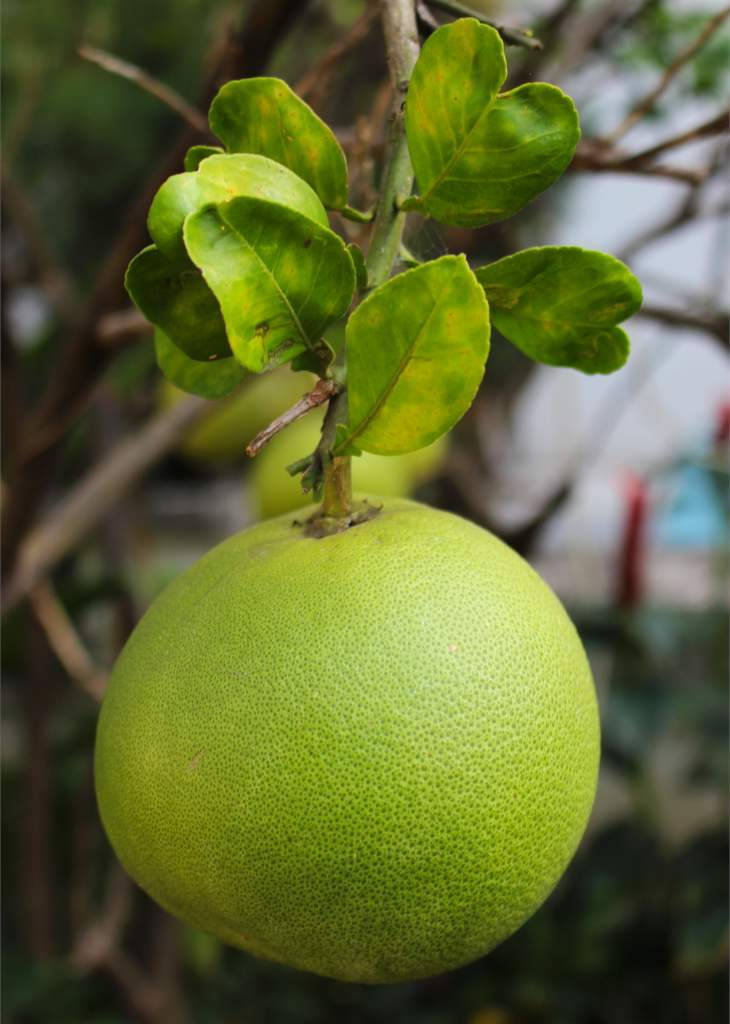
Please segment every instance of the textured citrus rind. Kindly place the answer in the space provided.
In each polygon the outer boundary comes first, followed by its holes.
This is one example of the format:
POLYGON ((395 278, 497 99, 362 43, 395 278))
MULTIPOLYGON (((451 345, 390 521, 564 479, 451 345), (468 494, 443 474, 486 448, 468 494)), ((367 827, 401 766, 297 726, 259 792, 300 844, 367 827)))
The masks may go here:
POLYGON ((439 973, 479 957, 515 930, 546 898, 572 857, 587 821, 595 790, 599 744, 598 717, 590 670, 576 631, 555 596, 526 563, 490 534, 452 515, 402 500, 387 500, 378 516, 339 535, 313 540, 287 515, 225 540, 167 588, 137 626, 113 672, 99 722, 95 764, 98 804, 110 839, 127 870, 163 907, 225 941, 300 968, 349 981, 392 982, 439 973))

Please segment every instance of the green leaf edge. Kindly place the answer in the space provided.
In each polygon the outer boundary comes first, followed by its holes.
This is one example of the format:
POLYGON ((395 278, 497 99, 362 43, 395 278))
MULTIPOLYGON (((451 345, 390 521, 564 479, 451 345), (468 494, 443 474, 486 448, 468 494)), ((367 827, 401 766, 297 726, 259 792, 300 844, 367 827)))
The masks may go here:
POLYGON ((643 300, 642 287, 640 281, 627 265, 611 254, 579 246, 535 246, 514 253, 474 270, 475 275, 483 289, 489 303, 494 325, 504 337, 530 359, 541 364, 577 370, 587 375, 607 375, 623 367, 627 361, 631 350, 630 339, 626 331, 618 325, 633 317, 640 310, 643 300), (488 286, 482 280, 480 273, 519 259, 524 254, 538 251, 548 253, 559 253, 572 252, 582 254, 586 253, 598 255, 621 268, 627 275, 630 288, 634 293, 634 302, 628 312, 611 324, 604 325, 590 324, 586 333, 597 330, 613 330, 624 344, 625 355, 623 361, 609 370, 596 369, 592 370, 561 361, 540 359, 524 349, 520 343, 512 338, 503 329, 499 322, 501 309, 506 308, 499 304, 498 297, 489 294, 488 286))
MULTIPOLYGON (((273 76, 256 76, 251 78, 235 79, 225 83, 219 90, 211 102, 208 114, 209 127, 215 136, 225 143, 225 139, 220 135, 216 128, 216 120, 215 107, 224 91, 242 82, 273 81, 284 86, 294 101, 306 109, 321 129, 329 138, 334 145, 337 153, 337 160, 340 165, 340 180, 334 196, 329 199, 319 196, 326 209, 338 211, 348 209, 349 187, 348 170, 346 156, 339 142, 328 124, 314 111, 312 107, 299 97, 284 79, 273 76)), ((312 183, 303 178, 317 194, 317 190, 312 183)), ((298 173, 289 167, 292 173, 298 173)), ((261 153, 262 157, 268 155, 261 153)), ((280 161, 275 161, 287 166, 280 161)))
MULTIPOLYGON (((376 288, 365 297, 353 313, 360 309, 377 296, 393 282, 400 279, 419 272, 429 265, 444 260, 453 260, 461 262, 472 275, 476 278, 474 271, 470 266, 464 253, 458 254, 446 254, 435 260, 427 261, 393 276, 376 288)), ((349 424, 336 423, 335 438, 332 448, 332 455, 342 456, 346 455, 359 456, 367 449, 362 449, 353 443, 356 435, 350 433, 349 424)), ((484 294, 487 314, 487 335, 484 365, 488 359, 491 347, 490 337, 492 325, 489 302, 484 294)), ((433 443, 453 428, 458 418, 440 434, 436 435, 411 451, 417 451, 433 443)), ((397 453, 374 453, 386 456, 395 457, 409 452, 397 453)))

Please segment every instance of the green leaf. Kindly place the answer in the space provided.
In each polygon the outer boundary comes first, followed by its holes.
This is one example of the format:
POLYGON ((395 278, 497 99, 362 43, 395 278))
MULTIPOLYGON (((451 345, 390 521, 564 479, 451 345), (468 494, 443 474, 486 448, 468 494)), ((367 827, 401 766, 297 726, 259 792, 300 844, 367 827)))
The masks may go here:
POLYGON ((221 147, 217 147, 205 145, 194 145, 189 148, 184 159, 183 165, 186 172, 197 172, 200 162, 210 156, 224 153, 221 147))
POLYGON ((303 179, 287 167, 264 155, 239 153, 212 156, 200 163, 198 173, 206 182, 218 187, 225 192, 224 200, 229 201, 237 195, 263 199, 288 207, 326 228, 330 226, 326 212, 315 190, 303 179))
POLYGON ((637 312, 642 302, 641 285, 624 263, 607 254, 575 247, 539 247, 525 250, 478 269, 476 275, 489 301, 494 324, 501 333, 531 358, 546 364, 571 367, 587 373, 611 373, 625 363, 629 353, 629 341, 624 331, 616 325, 637 312))
POLYGON ((344 153, 330 129, 290 88, 284 81, 276 78, 259 77, 229 82, 221 88, 210 107, 209 120, 211 129, 231 153, 259 153, 285 165, 310 184, 327 208, 342 209, 347 205, 348 193, 347 168, 344 153))
POLYGON ((368 273, 363 253, 359 246, 354 243, 347 244, 347 249, 352 259, 355 271, 356 285, 357 290, 361 292, 367 290, 368 280, 368 273))
POLYGON ((169 258, 152 245, 141 251, 129 264, 125 279, 125 286, 131 298, 146 318, 165 332, 183 352, 193 360, 208 361, 232 355, 226 336, 225 327, 217 301, 198 270, 188 258, 175 260, 169 258))
POLYGON ((335 233, 290 209, 261 199, 240 197, 218 207, 204 209, 186 218, 184 234, 187 250, 220 303, 232 351, 241 364, 256 372, 289 361, 307 350, 317 352, 323 330, 347 310, 354 290, 354 266, 343 241, 335 233))
POLYGON ((218 154, 203 159, 196 172, 187 172, 171 176, 160 188, 153 199, 148 216, 148 230, 153 241, 161 251, 173 258, 186 257, 182 234, 184 219, 207 204, 226 202, 235 196, 249 196, 263 198, 289 207, 327 227, 328 223, 326 212, 314 191, 287 168, 265 157, 248 154, 218 154))
POLYGON ((507 72, 502 41, 495 30, 472 19, 463 19, 437 29, 424 44, 409 85, 405 117, 408 145, 420 195, 404 202, 403 209, 418 210, 444 223, 472 228, 510 217, 546 189, 564 172, 571 160, 580 135, 578 116, 571 99, 555 86, 543 83, 530 83, 498 96, 507 72))
POLYGON ((163 374, 181 390, 210 399, 216 399, 224 397, 236 389, 246 375, 246 370, 231 356, 211 362, 202 362, 191 359, 171 341, 163 331, 157 328, 154 337, 155 352, 158 365, 163 374))
POLYGON ((339 427, 335 453, 342 454, 363 450, 389 456, 404 453, 426 446, 448 431, 465 413, 478 390, 489 348, 489 310, 482 290, 463 256, 446 256, 394 277, 376 290, 358 306, 348 321, 346 332, 349 420, 347 428, 339 427))

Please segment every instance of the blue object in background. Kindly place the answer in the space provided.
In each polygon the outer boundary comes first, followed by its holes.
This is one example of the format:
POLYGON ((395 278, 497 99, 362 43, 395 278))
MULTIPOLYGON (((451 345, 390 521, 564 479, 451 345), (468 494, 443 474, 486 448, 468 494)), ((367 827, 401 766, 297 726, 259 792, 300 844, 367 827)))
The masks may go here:
POLYGON ((699 549, 710 549, 727 546, 728 528, 728 512, 726 474, 722 474, 719 481, 717 471, 712 468, 711 463, 687 459, 673 465, 666 471, 662 482, 667 489, 666 499, 659 503, 652 527, 652 539, 663 546, 699 549))

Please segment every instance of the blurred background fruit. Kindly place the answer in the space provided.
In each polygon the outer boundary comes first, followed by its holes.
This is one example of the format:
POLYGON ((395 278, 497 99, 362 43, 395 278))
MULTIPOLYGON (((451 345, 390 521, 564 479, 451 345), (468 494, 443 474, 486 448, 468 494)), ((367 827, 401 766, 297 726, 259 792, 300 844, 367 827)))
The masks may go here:
MULTIPOLYGON (((239 390, 226 400, 211 403, 211 413, 185 435, 179 448, 180 454, 195 463, 218 465, 239 461, 245 458, 245 447, 258 432, 311 388, 315 378, 308 373, 294 373, 287 366, 263 375, 246 379, 239 390)), ((184 397, 184 393, 163 377, 159 384, 159 405, 161 409, 169 408, 184 397)))

